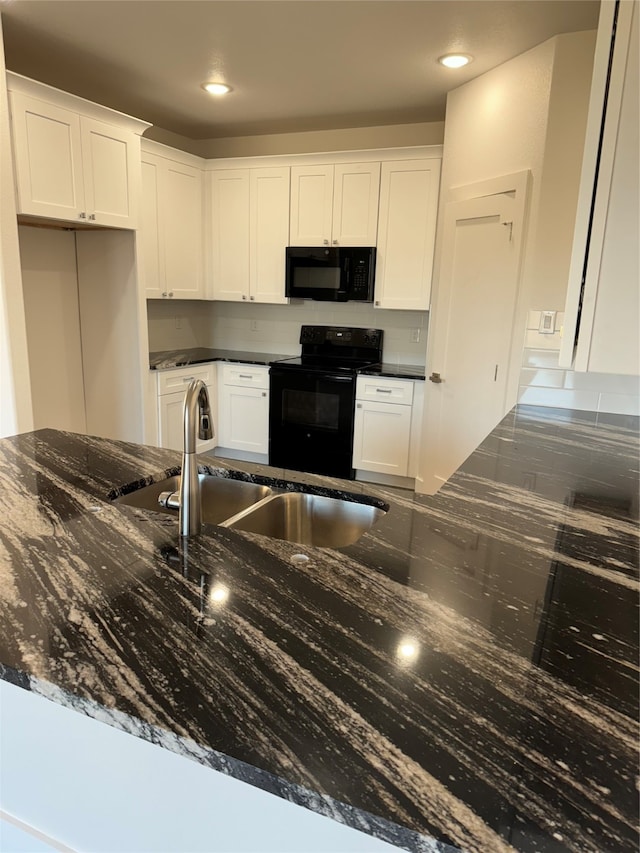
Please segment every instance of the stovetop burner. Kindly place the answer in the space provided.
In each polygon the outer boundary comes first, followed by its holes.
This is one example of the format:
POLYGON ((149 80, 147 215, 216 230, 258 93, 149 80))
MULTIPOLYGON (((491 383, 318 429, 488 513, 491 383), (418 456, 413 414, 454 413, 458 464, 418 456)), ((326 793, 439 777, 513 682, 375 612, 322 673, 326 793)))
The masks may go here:
POLYGON ((378 363, 382 360, 382 350, 383 330, 352 327, 338 327, 303 325, 301 329, 300 340, 302 351, 300 356, 276 362, 271 366, 287 369, 305 369, 314 371, 349 372, 353 373, 358 369, 378 363))

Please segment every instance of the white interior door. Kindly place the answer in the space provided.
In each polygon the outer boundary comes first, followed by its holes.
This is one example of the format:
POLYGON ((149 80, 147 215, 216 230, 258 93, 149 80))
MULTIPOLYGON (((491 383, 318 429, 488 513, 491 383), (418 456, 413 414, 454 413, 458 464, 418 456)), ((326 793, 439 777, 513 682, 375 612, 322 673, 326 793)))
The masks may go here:
POLYGON ((428 493, 435 492, 451 475, 487 435, 515 402, 507 399, 507 385, 514 318, 519 286, 522 206, 511 193, 497 193, 489 196, 449 203, 445 210, 437 308, 434 313, 433 343, 429 370, 440 375, 442 382, 428 382, 422 461, 422 489, 428 493))

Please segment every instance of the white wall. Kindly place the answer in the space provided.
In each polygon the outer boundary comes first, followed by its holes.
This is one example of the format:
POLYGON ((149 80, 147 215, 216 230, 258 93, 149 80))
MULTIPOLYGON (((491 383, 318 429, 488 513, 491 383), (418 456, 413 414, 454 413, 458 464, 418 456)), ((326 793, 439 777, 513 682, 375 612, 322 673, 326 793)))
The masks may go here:
POLYGON ((386 362, 402 364, 425 365, 428 312, 394 311, 377 309, 370 304, 349 303, 338 305, 309 301, 295 301, 288 305, 249 305, 233 302, 196 302, 169 300, 149 300, 148 307, 149 342, 151 351, 199 346, 283 354, 300 354, 299 336, 301 324, 339 325, 380 328, 384 330, 383 356, 386 362), (412 332, 418 329, 419 342, 412 341, 412 332))
POLYGON ((192 140, 154 126, 145 132, 145 137, 205 158, 217 158, 307 153, 434 145, 442 144, 444 132, 444 122, 421 123, 326 130, 198 140, 192 140))
POLYGON ((34 429, 47 427, 82 432, 86 430, 81 337, 80 332, 75 233, 70 231, 21 225, 19 229, 20 250, 32 393, 34 429))
POLYGON ((0 20, 0 437, 30 430, 33 424, 31 402, 27 344, 23 303, 12 160, 8 104, 1 19, 0 20))

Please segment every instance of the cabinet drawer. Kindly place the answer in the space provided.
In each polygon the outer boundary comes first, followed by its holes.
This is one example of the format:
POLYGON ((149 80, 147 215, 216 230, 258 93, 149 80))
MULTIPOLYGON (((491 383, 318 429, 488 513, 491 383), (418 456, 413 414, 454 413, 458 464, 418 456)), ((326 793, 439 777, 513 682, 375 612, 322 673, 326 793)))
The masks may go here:
POLYGON ((414 382, 410 380, 400 380, 371 376, 360 376, 357 378, 356 395, 357 400, 373 400, 411 406, 413 399, 414 382))
POLYGON ((265 389, 269 388, 269 367, 259 367, 243 364, 224 364, 222 367, 221 383, 227 385, 265 389))
POLYGON ((208 386, 215 384, 215 377, 216 363, 207 363, 169 370, 164 370, 158 373, 158 394, 161 395, 178 391, 185 390, 192 379, 200 379, 208 386))

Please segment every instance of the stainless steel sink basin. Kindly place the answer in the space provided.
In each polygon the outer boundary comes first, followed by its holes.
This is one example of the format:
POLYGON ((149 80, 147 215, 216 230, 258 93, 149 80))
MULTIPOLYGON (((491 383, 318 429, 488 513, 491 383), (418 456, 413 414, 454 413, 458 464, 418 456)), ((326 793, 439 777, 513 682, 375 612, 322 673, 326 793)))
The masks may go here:
MULTIPOLYGON (((199 474, 202 508, 202 521, 206 523, 217 524, 239 513, 259 501, 272 494, 272 490, 267 486, 205 474, 199 474)), ((116 502, 130 506, 157 511, 177 517, 177 509, 163 507, 157 502, 161 492, 178 492, 181 477, 175 476, 150 485, 116 498, 116 502)))
POLYGON ((384 510, 367 505, 316 495, 295 492, 276 495, 245 511, 235 518, 229 519, 221 526, 313 546, 338 548, 353 544, 380 518, 385 514, 384 510))

